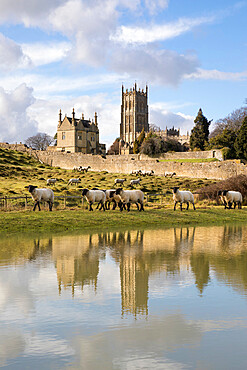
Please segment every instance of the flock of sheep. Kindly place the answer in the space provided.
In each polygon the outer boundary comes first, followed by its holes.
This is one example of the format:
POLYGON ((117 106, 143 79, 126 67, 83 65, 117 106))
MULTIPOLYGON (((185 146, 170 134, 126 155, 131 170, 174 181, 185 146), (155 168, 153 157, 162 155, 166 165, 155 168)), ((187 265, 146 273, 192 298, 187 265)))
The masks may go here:
MULTIPOLYGON (((134 203, 139 211, 144 211, 144 193, 140 190, 137 189, 133 190, 125 190, 121 186, 120 188, 104 190, 96 188, 90 189, 82 189, 82 194, 86 199, 89 205, 89 211, 93 211, 92 205, 97 202, 97 209, 102 210, 110 209, 111 202, 113 205, 113 210, 118 206, 121 212, 124 209, 128 211, 130 210, 130 205, 134 203)), ((36 186, 30 185, 26 187, 31 194, 32 198, 35 202, 33 210, 34 212, 37 206, 40 211, 40 202, 44 201, 48 203, 50 212, 52 210, 54 199, 54 192, 49 188, 38 189, 36 186)), ((241 193, 237 191, 220 190, 217 194, 225 208, 231 209, 233 205, 235 210, 237 205, 241 210, 243 198, 241 193)), ((194 196, 190 191, 182 191, 177 187, 173 188, 174 211, 176 210, 176 206, 179 202, 181 211, 184 202, 187 206, 187 211, 189 208, 189 203, 191 203, 195 211, 194 196)), ((80 178, 71 178, 67 184, 77 184, 81 181, 80 178)), ((140 178, 130 181, 130 185, 133 186, 139 184, 141 180, 140 178)), ((115 179, 115 185, 119 184, 123 185, 126 180, 125 178, 123 179, 115 179)), ((55 184, 57 180, 55 179, 47 179, 47 185, 55 184)))

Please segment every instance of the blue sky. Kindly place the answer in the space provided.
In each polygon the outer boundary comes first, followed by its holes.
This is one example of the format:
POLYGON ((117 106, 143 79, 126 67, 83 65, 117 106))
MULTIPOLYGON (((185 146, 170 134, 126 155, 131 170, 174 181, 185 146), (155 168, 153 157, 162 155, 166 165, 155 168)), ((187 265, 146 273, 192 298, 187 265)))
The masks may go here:
POLYGON ((208 119, 215 121, 228 115, 234 110, 243 106, 246 98, 247 66, 247 43, 246 38, 247 0, 241 1, 220 0, 203 2, 196 0, 27 0, 1 0, 0 5, 0 141, 15 142, 23 141, 38 132, 45 132, 53 136, 56 131, 59 109, 70 117, 74 106, 77 118, 83 111, 85 118, 93 118, 95 110, 99 116, 100 141, 110 145, 119 134, 121 95, 121 84, 130 89, 137 82, 138 87, 145 88, 146 82, 149 87, 149 102, 150 122, 163 128, 175 126, 183 133, 192 129, 195 117, 200 107, 208 119))

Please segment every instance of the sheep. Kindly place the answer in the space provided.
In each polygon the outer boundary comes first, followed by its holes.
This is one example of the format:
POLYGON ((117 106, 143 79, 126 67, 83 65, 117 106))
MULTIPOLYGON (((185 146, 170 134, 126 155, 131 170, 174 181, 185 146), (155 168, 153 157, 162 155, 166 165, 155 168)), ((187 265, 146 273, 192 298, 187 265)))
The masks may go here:
POLYGON ((115 184, 119 184, 117 183, 122 184, 124 183, 125 180, 126 182, 126 178, 122 179, 115 179, 114 183, 115 181, 115 184))
POLYGON ((85 167, 79 166, 78 171, 82 172, 85 173, 83 172, 88 172, 88 170, 92 167, 90 166, 85 167))
POLYGON ((89 211, 93 211, 92 204, 95 202, 97 202, 101 204, 101 206, 99 209, 100 211, 103 207, 104 212, 105 211, 105 207, 106 195, 104 191, 100 190, 90 190, 86 188, 82 190, 82 196, 85 196, 89 205, 89 211))
POLYGON ((131 173, 131 175, 136 175, 137 176, 143 173, 142 172, 141 170, 132 170, 131 173))
POLYGON ((237 204, 240 210, 242 207, 242 195, 240 192, 236 191, 232 191, 224 190, 223 193, 223 197, 225 202, 228 203, 228 208, 231 209, 233 203, 234 205, 234 210, 236 207, 237 204))
POLYGON ((82 180, 79 178, 72 178, 68 181, 68 185, 72 184, 76 184, 76 185, 82 180))
POLYGON ((219 190, 217 193, 218 196, 224 206, 225 210, 227 207, 227 203, 224 198, 223 193, 224 191, 223 190, 219 190))
POLYGON ((191 202, 193 206, 193 207, 195 211, 194 198, 193 194, 189 191, 180 191, 178 187, 174 187, 173 190, 173 199, 175 203, 174 204, 174 212, 176 209, 176 204, 180 202, 180 208, 182 212, 182 203, 187 203, 187 211, 189 207, 189 202, 191 202))
POLYGON ((170 177, 173 178, 171 177, 176 176, 176 173, 175 172, 165 172, 164 176, 166 177, 170 177))
POLYGON ((152 170, 148 170, 150 171, 146 171, 142 174, 145 176, 153 176, 154 175, 154 171, 152 170))
POLYGON ((48 203, 49 207, 49 211, 52 211, 52 207, 54 202, 54 193, 51 189, 47 188, 39 189, 35 186, 31 185, 29 185, 24 188, 27 188, 30 193, 32 198, 35 202, 34 206, 33 211, 35 211, 37 204, 40 212, 41 211, 40 204, 41 201, 45 201, 48 203))
POLYGON ((57 179, 55 178, 48 178, 47 181, 47 185, 52 184, 54 185, 56 183, 57 179))
MULTIPOLYGON (((122 204, 122 203, 121 199, 119 195, 116 195, 116 190, 114 189, 107 189, 109 190, 105 190, 106 195, 106 199, 105 208, 109 210, 110 208, 110 203, 113 203, 113 208, 112 208, 114 211, 117 206, 118 205, 121 210, 122 204)), ((124 207, 125 209, 125 206, 124 207)))
MULTIPOLYGON (((144 199, 144 193, 140 190, 123 190, 122 188, 118 188, 116 191, 116 195, 120 195, 122 203, 125 204, 127 204, 127 211, 131 210, 130 209, 130 205, 131 203, 135 203, 136 204, 139 211, 144 211, 143 203, 144 199), (140 204, 140 210, 138 205, 138 204, 140 204)), ((121 206, 120 211, 122 211, 123 207, 122 208, 121 206)))
POLYGON ((140 184, 141 179, 139 178, 135 180, 131 180, 130 183, 131 187, 133 187, 133 185, 139 185, 137 184, 141 185, 140 184))

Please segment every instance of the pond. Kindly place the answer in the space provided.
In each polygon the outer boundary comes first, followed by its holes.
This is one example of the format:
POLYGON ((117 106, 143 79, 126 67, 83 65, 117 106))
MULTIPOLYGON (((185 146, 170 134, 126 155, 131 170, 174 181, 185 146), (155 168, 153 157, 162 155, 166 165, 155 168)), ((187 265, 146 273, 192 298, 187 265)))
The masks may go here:
POLYGON ((247 339, 247 226, 227 226, 220 227, 196 227, 155 230, 143 230, 92 234, 54 235, 45 238, 19 236, 0 239, 0 366, 9 369, 215 369, 247 369, 246 347, 247 339))

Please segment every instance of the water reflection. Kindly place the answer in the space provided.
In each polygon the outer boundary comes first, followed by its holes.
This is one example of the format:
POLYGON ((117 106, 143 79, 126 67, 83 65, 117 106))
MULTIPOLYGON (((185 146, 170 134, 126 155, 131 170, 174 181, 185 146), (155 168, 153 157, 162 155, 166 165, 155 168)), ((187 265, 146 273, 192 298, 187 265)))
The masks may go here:
POLYGON ((198 227, 178 228, 154 231, 150 230, 140 231, 111 232, 85 235, 55 236, 44 239, 25 240, 20 239, 16 240, 10 238, 0 241, 0 265, 19 264, 38 259, 42 261, 45 257, 50 259, 50 253, 56 269, 59 293, 64 289, 70 289, 73 295, 76 288, 80 288, 83 293, 85 286, 91 286, 96 293, 100 267, 100 262, 104 261, 108 252, 110 257, 119 267, 121 291, 121 307, 122 315, 130 313, 134 315, 148 315, 148 307, 149 285, 150 276, 161 272, 168 276, 180 275, 181 269, 185 268, 192 273, 195 285, 201 296, 210 282, 210 274, 215 274, 219 280, 225 281, 238 291, 247 292, 247 281, 246 264, 247 260, 246 239, 247 229, 241 226, 209 227, 208 228, 198 227))

